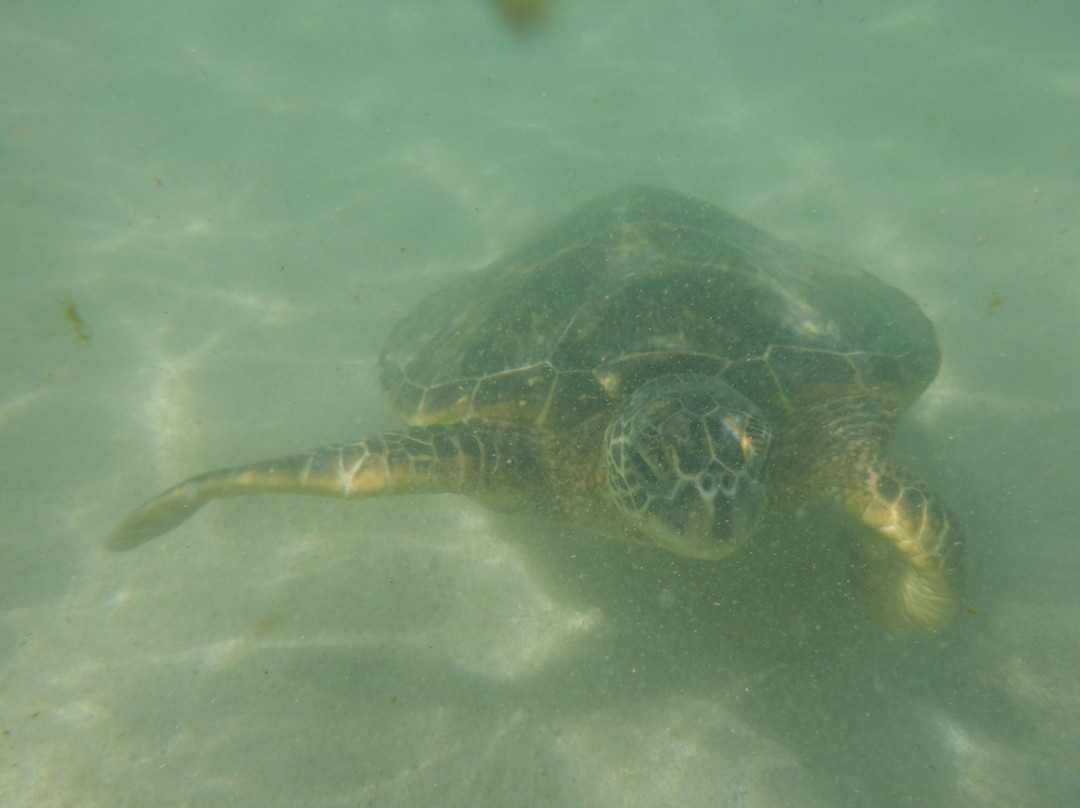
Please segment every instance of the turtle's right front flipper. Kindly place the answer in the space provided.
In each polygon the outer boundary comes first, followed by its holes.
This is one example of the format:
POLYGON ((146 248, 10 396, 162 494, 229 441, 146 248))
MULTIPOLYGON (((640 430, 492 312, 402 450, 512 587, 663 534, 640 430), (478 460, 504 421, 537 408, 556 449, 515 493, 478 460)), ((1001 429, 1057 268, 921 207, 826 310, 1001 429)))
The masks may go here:
POLYGON ((263 493, 292 493, 346 498, 415 493, 456 493, 514 497, 525 492, 538 471, 531 441, 524 432, 453 424, 411 428, 352 444, 318 449, 312 452, 201 474, 174 486, 135 510, 116 530, 107 544, 113 550, 127 550, 174 529, 212 499, 263 493))

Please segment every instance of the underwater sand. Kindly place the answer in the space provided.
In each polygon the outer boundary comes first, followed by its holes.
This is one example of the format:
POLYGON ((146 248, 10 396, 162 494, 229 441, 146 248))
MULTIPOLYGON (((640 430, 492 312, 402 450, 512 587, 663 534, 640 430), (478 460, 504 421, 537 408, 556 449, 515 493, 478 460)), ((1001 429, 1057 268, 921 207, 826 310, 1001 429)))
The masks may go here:
POLYGON ((1080 611, 1077 482, 1080 320, 1080 59, 1075 44, 1080 15, 1073 3, 560 2, 538 31, 516 34, 484 3, 228 4, 8 4, 0 14, 0 509, 0 806, 735 806, 749 808, 925 805, 994 808, 1071 806, 1080 788, 1080 611), (905 421, 896 450, 960 512, 968 532, 966 608, 954 628, 928 639, 885 638, 855 603, 838 553, 816 545, 830 525, 795 522, 723 566, 689 562, 445 497, 349 503, 284 497, 214 503, 180 529, 127 555, 105 551, 104 540, 131 508, 166 485, 205 469, 362 437, 394 423, 377 390, 375 356, 399 312, 458 273, 479 267, 587 197, 629 182, 659 183, 724 205, 772 233, 873 271, 918 299, 937 326, 946 361, 937 382, 905 421), (777 536, 810 546, 774 556, 777 536))

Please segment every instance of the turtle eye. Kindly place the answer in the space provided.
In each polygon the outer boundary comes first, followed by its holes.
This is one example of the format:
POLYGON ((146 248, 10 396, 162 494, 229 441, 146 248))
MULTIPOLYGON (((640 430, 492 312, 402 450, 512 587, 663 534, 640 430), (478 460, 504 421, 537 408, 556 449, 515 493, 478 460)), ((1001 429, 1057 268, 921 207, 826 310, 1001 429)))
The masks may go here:
POLYGON ((605 471, 616 506, 645 534, 657 543, 683 555, 717 559, 731 552, 754 532, 765 505, 764 464, 770 438, 769 427, 755 405, 724 382, 711 377, 692 375, 669 375, 652 380, 635 391, 618 409, 607 432, 605 471))
POLYGON ((759 466, 764 460, 771 442, 772 434, 768 424, 760 417, 753 413, 749 413, 742 421, 730 424, 733 433, 739 436, 740 446, 749 466, 759 466))

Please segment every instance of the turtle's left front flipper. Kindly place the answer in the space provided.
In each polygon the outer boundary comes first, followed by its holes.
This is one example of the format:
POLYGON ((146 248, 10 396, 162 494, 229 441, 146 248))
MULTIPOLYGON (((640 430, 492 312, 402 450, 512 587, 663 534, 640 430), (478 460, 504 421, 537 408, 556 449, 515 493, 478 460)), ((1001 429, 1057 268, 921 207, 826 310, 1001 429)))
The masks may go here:
POLYGON ((116 530, 107 544, 113 550, 128 550, 177 527, 212 499, 266 493, 293 493, 345 498, 416 493, 448 493, 483 494, 487 499, 514 498, 524 494, 536 478, 537 470, 531 439, 526 433, 512 430, 450 424, 414 428, 389 433, 357 443, 319 449, 308 453, 200 474, 169 489, 136 509, 116 530))
POLYGON ((918 479, 900 469, 885 453, 895 419, 889 407, 873 397, 858 396, 826 403, 811 411, 806 424, 818 433, 805 444, 812 447, 809 478, 810 487, 824 493, 869 527, 860 540, 860 552, 867 564, 869 608, 875 620, 892 635, 916 634, 937 631, 954 621, 959 605, 959 565, 964 543, 962 529, 943 501, 918 479))
POLYGON ((939 498, 919 481, 905 474, 886 460, 868 469, 862 491, 852 491, 848 497, 849 508, 875 531, 862 538, 860 550, 868 565, 870 608, 875 620, 892 634, 924 633, 944 628, 955 618, 959 603, 958 567, 964 539, 956 519, 939 498))

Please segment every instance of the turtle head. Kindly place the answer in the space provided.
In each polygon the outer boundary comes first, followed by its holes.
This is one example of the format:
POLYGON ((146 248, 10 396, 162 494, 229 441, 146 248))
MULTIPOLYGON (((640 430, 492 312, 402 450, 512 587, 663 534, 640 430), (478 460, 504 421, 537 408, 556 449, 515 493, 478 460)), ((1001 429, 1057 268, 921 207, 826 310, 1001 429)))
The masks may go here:
POLYGON ((758 407, 728 384, 710 376, 677 374, 658 377, 637 388, 620 406, 607 430, 605 463, 607 480, 618 508, 655 543, 679 554, 704 559, 719 559, 736 549, 755 531, 766 504, 764 468, 772 433, 758 407))

